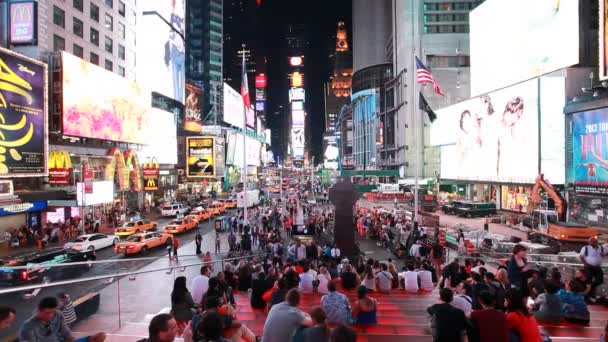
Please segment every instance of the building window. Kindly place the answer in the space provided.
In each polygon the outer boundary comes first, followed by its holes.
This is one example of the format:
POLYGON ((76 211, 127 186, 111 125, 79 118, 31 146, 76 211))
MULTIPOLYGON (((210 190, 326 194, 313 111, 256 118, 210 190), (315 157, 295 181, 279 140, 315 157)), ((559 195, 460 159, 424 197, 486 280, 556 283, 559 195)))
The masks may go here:
POLYGON ((126 6, 124 2, 123 1, 119 1, 118 13, 123 17, 125 17, 126 13, 126 6))
POLYGON ((91 2, 90 3, 90 18, 96 22, 99 22, 99 7, 91 2))
POLYGON ((65 49, 65 40, 63 37, 56 35, 54 35, 53 38, 53 48, 55 52, 62 51, 66 50, 65 49))
POLYGON ((73 0, 73 7, 81 12, 83 12, 84 11, 83 0, 73 0))
POLYGON ((126 34, 125 25, 119 22, 118 25, 118 31, 119 35, 123 40, 126 39, 126 34))
POLYGON ((96 46, 99 46, 99 32, 95 29, 91 27, 90 30, 90 42, 96 46))
POLYGON ((441 33, 453 33, 454 31, 453 26, 451 25, 442 25, 438 26, 438 32, 441 33))
POLYGON ((124 60, 125 60, 125 48, 124 46, 119 44, 118 47, 118 55, 119 59, 124 60))
POLYGON ((83 47, 80 46, 76 44, 73 44, 73 54, 81 58, 84 58, 84 52, 83 47))
POLYGON ((108 7, 113 8, 113 0, 105 0, 105 3, 108 7))
POLYGON ((104 47, 106 52, 113 53, 113 40, 110 38, 106 36, 105 39, 105 43, 104 47))
POLYGON ((105 15, 105 26, 109 31, 113 31, 113 17, 107 13, 105 15))
POLYGON ((53 6, 53 23, 58 26, 65 28, 65 11, 60 8, 56 6, 53 6))
POLYGON ((467 25, 455 25, 454 28, 454 32, 457 33, 468 33, 469 31, 469 26, 467 25))
POLYGON ((470 56, 447 56, 427 55, 427 65, 431 68, 449 68, 466 67, 470 67, 470 56))
POLYGON ((92 52, 90 54, 90 61, 92 64, 99 65, 99 56, 96 54, 92 52))
POLYGON ((83 22, 75 17, 73 17, 73 33, 78 36, 82 38, 83 38, 84 33, 83 32, 83 22))
POLYGON ((125 68, 121 66, 118 66, 118 71, 119 75, 125 77, 125 68))
POLYGON ((468 14, 455 14, 454 17, 454 21, 468 21, 468 14))
POLYGON ((113 65, 112 61, 106 59, 105 62, 105 69, 110 70, 108 71, 113 71, 113 65))

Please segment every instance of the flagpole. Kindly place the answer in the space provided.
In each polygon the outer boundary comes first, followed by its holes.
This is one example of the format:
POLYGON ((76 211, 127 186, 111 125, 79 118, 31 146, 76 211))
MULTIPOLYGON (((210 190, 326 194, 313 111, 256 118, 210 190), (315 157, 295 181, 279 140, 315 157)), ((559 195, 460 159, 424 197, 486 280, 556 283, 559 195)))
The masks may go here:
MULTIPOLYGON (((243 192, 244 208, 243 225, 244 227, 248 225, 248 197, 247 174, 247 168, 246 143, 247 133, 246 135, 247 119, 247 108, 243 100, 243 116, 244 120, 243 133, 243 169, 242 174, 243 192)), ((246 82, 243 75, 246 75, 245 62, 245 46, 243 43, 242 64, 243 72, 242 79, 242 83, 246 82)))
POLYGON ((416 28, 415 5, 416 1, 411 1, 412 9, 412 66, 412 88, 414 100, 414 107, 412 112, 414 115, 414 129, 415 149, 416 155, 415 155, 414 186, 414 212, 413 219, 415 223, 418 222, 419 200, 418 191, 419 183, 420 149, 420 136, 419 132, 420 128, 419 115, 420 117, 419 108, 419 94, 415 94, 420 91, 417 79, 416 50, 416 45, 415 34, 416 28))

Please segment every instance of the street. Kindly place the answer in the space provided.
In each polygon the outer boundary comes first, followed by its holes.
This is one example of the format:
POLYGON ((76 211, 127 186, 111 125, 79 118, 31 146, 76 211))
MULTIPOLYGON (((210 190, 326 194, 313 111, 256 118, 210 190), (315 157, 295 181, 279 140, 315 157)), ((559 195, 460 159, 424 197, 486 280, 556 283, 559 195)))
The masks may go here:
MULTIPOLYGON (((0 295, 0 303, 17 309, 16 322, 22 322, 34 312, 38 301, 45 296, 56 296, 60 291, 69 294, 73 302, 88 293, 102 291, 102 310, 95 316, 110 318, 116 320, 119 316, 117 310, 111 315, 107 310, 115 310, 119 307, 117 300, 118 284, 120 280, 121 298, 120 308, 124 309, 120 316, 135 320, 141 317, 126 315, 145 312, 149 305, 150 309, 160 303, 150 299, 163 299, 168 300, 174 277, 183 272, 177 271, 168 275, 163 271, 136 277, 134 281, 128 281, 117 279, 110 279, 86 282, 28 292, 34 296, 24 296, 25 293, 12 293, 0 295), (140 308, 131 307, 133 303, 144 304, 148 306, 140 308), (160 295, 162 289, 166 298, 152 295, 156 293, 160 295), (158 288, 149 286, 155 284, 158 288)), ((168 258, 136 260, 141 257, 151 258, 164 256, 168 253, 164 248, 160 247, 151 250, 144 256, 127 257, 121 254, 117 255, 112 248, 106 248, 97 252, 97 260, 128 260, 118 263, 95 264, 88 272, 84 273, 82 277, 100 276, 122 272, 137 271, 159 268, 176 264, 169 262, 168 258)), ((198 273, 200 266, 199 258, 195 253, 194 237, 197 230, 193 230, 177 235, 180 242, 179 255, 179 264, 197 264, 197 266, 189 267, 182 273, 190 278, 198 273)), ((214 253, 215 232, 213 226, 214 218, 202 223, 199 228, 203 237, 202 252, 211 252, 214 259, 218 258, 214 253)), ((15 334, 20 324, 14 324, 11 328, 0 331, 0 342, 15 334)), ((160 231, 172 218, 159 218, 160 231)), ((227 238, 222 235, 222 251, 228 251, 227 238)), ((113 330, 108 327, 107 331, 113 330)))

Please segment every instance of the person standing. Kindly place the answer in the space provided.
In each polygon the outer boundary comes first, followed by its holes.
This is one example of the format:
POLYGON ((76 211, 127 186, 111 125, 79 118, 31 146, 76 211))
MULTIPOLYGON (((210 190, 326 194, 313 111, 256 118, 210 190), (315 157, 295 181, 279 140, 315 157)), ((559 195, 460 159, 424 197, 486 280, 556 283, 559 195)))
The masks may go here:
POLYGON ((221 242, 219 233, 216 232, 215 239, 215 253, 220 253, 221 246, 221 242))
POLYGON ((186 286, 186 277, 180 276, 175 279, 173 290, 171 294, 171 313, 177 322, 178 330, 178 335, 182 335, 183 332, 188 322, 192 320, 193 311, 196 307, 191 295, 186 286))
POLYGON ((208 291, 209 285, 210 268, 207 266, 202 266, 200 270, 200 275, 196 276, 192 281, 191 285, 192 291, 192 298, 194 302, 200 304, 202 299, 204 295, 208 291))
POLYGON ((604 246, 599 246, 597 238, 590 238, 587 245, 583 246, 579 254, 579 258, 584 265, 584 270, 588 278, 591 282, 591 290, 588 295, 591 301, 595 301, 596 292, 596 288, 603 283, 603 272, 601 266, 603 258, 608 252, 608 251, 604 251, 604 246))
POLYGON ((177 237, 174 233, 172 240, 172 249, 170 254, 170 258, 174 258, 177 262, 178 258, 178 254, 177 251, 179 246, 179 242, 177 237), (172 257, 171 255, 172 252, 172 257))
POLYGON ((195 235, 196 253, 198 255, 202 254, 201 248, 203 239, 201 233, 200 235, 200 231, 197 231, 196 235, 195 235))
POLYGON ((509 282, 511 286, 519 289, 523 291, 527 291, 527 279, 526 272, 529 268, 526 258, 527 254, 527 248, 519 244, 514 246, 511 258, 509 259, 507 270, 509 282))
POLYGON ((58 303, 58 310, 62 311, 63 317, 65 322, 68 327, 72 328, 74 324, 77 320, 77 317, 73 303, 70 298, 69 294, 62 292, 57 295, 58 303))

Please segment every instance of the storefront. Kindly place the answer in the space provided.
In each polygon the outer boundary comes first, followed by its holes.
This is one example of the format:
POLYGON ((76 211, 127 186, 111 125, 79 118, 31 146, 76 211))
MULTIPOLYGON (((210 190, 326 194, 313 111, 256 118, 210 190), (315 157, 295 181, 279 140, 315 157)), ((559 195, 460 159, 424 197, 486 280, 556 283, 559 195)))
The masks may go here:
POLYGON ((503 185, 501 188, 501 209, 510 211, 526 213, 528 212, 528 208, 531 191, 533 187, 519 186, 510 186, 503 185))
POLYGON ((48 205, 46 200, 6 204, 0 206, 0 236, 4 236, 5 231, 23 226, 36 227, 41 227, 42 212, 46 210, 48 205))

